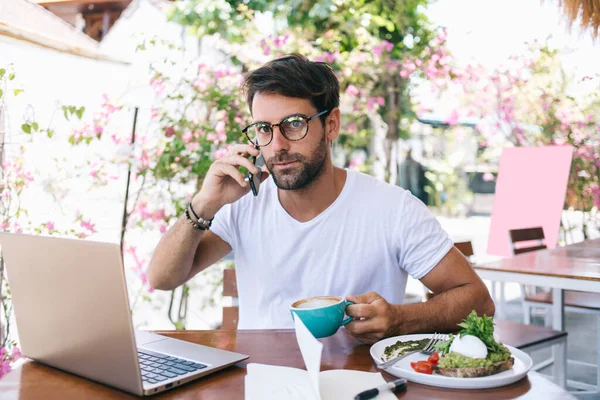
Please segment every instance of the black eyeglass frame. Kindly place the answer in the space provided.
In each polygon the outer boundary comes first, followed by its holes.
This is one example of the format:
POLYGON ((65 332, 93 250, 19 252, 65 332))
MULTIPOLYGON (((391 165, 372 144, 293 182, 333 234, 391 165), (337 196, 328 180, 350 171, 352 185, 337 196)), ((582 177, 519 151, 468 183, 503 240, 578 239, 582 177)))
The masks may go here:
POLYGON ((282 119, 279 123, 275 124, 271 124, 267 122, 259 122, 251 124, 245 127, 242 131, 248 139, 254 146, 259 147, 264 147, 268 146, 271 142, 273 138, 274 131, 273 130, 274 127, 279 127, 280 131, 284 137, 288 140, 293 141, 297 141, 301 140, 307 136, 309 129, 309 122, 314 119, 330 112, 332 109, 327 109, 313 115, 314 116, 309 117, 303 114, 293 114, 286 117, 282 119), (285 130, 281 128, 281 124, 285 122, 288 119, 293 117, 299 117, 305 120, 306 126, 306 131, 302 137, 295 139, 289 138, 285 132, 285 130), (270 127, 270 137, 269 141, 265 144, 259 144, 254 142, 250 137, 247 132, 251 128, 260 125, 266 125, 270 127))

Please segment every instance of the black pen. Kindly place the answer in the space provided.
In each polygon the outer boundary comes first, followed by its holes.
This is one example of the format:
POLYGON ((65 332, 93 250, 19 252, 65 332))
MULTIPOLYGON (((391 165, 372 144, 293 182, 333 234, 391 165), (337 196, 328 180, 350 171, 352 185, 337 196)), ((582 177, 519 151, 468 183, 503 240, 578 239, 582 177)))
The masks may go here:
POLYGON ((398 390, 402 390, 406 389, 406 385, 407 381, 404 379, 399 379, 394 381, 393 381, 372 389, 362 392, 355 396, 354 400, 366 400, 371 399, 375 397, 379 394, 386 391, 390 391, 394 392, 398 390))

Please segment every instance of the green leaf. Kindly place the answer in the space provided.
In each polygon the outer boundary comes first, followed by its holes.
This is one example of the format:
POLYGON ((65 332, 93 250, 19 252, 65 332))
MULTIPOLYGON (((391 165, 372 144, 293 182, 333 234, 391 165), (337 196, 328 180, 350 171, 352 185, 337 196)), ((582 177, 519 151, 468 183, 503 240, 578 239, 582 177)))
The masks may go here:
POLYGON ((13 92, 14 96, 18 96, 21 93, 25 91, 21 89, 14 89, 13 92))
POLYGON ((6 70, 4 68, 0 68, 0 79, 4 77, 3 76, 5 75, 6 70))
POLYGON ((85 111, 85 107, 84 106, 80 107, 80 108, 76 110, 76 114, 79 120, 80 119, 81 121, 84 111, 85 111))
POLYGON ((175 322, 175 326, 176 330, 185 330, 185 326, 183 322, 179 320, 175 322))
POLYGON ((34 131, 37 132, 39 130, 39 126, 37 122, 33 122, 31 125, 34 131))
POLYGON ((21 127, 23 131, 24 132, 28 134, 32 133, 31 132, 31 125, 30 125, 26 123, 23 123, 21 127))
POLYGON ((12 72, 8 75, 8 77, 10 81, 14 80, 15 76, 15 74, 16 73, 12 72))
POLYGON ((1 88, 0 90, 0 97, 1 99, 3 95, 3 91, 1 88))
POLYGON ((63 114, 64 116, 67 121, 69 120, 68 109, 66 106, 62 106, 63 114))
POLYGON ((54 131, 50 129, 49 130, 48 128, 47 133, 48 138, 52 138, 54 135, 54 131))

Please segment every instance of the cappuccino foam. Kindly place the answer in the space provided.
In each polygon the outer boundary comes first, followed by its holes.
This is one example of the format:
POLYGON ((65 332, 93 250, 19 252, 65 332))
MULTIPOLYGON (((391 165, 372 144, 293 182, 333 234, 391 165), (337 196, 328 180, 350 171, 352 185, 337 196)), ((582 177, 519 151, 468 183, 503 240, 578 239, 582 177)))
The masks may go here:
POLYGON ((296 306, 296 308, 319 308, 329 306, 335 304, 339 302, 339 300, 333 299, 314 299, 301 303, 296 306))

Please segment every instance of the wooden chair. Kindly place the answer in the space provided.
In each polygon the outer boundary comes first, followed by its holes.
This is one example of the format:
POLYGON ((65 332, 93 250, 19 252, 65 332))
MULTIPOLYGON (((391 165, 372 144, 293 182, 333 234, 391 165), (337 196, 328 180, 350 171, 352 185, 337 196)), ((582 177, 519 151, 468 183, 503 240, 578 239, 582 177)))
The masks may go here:
POLYGON ((225 269, 223 272, 223 296, 227 296, 231 297, 231 306, 227 307, 223 307, 223 315, 221 329, 233 330, 237 329, 239 316, 237 282, 235 269, 225 269))
POLYGON ((465 257, 471 261, 471 259, 474 255, 474 251, 473 249, 472 242, 470 241, 464 241, 462 242, 455 242, 454 245, 465 257))
MULTIPOLYGON (((536 308, 544 310, 545 326, 551 326, 552 320, 552 304, 553 306, 552 293, 550 290, 540 290, 523 285, 521 285, 521 297, 525 324, 530 324, 532 310, 536 308)), ((509 234, 512 250, 515 255, 533 251, 543 250, 547 248, 543 242, 545 238, 543 228, 539 227, 533 228, 509 230, 509 234), (527 246, 519 246, 523 242, 535 242, 527 246)), ((598 328, 600 332, 600 294, 568 290, 564 290, 564 305, 565 311, 596 315, 598 319, 598 328)), ((591 367, 597 369, 597 383, 595 386, 572 381, 569 381, 569 385, 578 389, 591 390, 590 394, 595 395, 600 395, 600 343, 600 335, 598 333, 596 343, 597 359, 596 364, 588 363, 576 360, 567 360, 571 364, 582 365, 587 367, 591 367)))
MULTIPOLYGON (((539 227, 531 228, 509 230, 509 237, 512 253, 516 255, 539 250, 547 249, 547 247, 543 242, 545 238, 543 228, 539 227), (527 246, 520 245, 525 242, 529 242, 527 246)), ((520 285, 521 292, 520 296, 523 309, 523 313, 524 323, 528 325, 531 324, 531 319, 532 311, 537 308, 542 308, 545 312, 545 326, 551 326, 552 321, 550 312, 552 307, 551 303, 540 302, 536 300, 538 295, 544 296, 551 295, 551 291, 547 289, 542 289, 529 285, 520 285)))
MULTIPOLYGON (((541 227, 534 228, 511 230, 509 232, 513 254, 520 254, 532 251, 542 250, 547 248, 543 241, 545 238, 544 233, 541 227), (518 246, 518 243, 535 241, 535 245, 526 247, 518 246)), ((546 314, 545 318, 547 327, 551 324, 551 318, 552 302, 552 296, 551 291, 547 290, 540 291, 527 288, 522 286, 523 306, 524 320, 526 324, 530 323, 532 308, 541 308, 545 310, 546 314)), ((569 290, 564 290, 564 299, 565 309, 569 311, 600 314, 600 294, 575 291, 569 290)))

